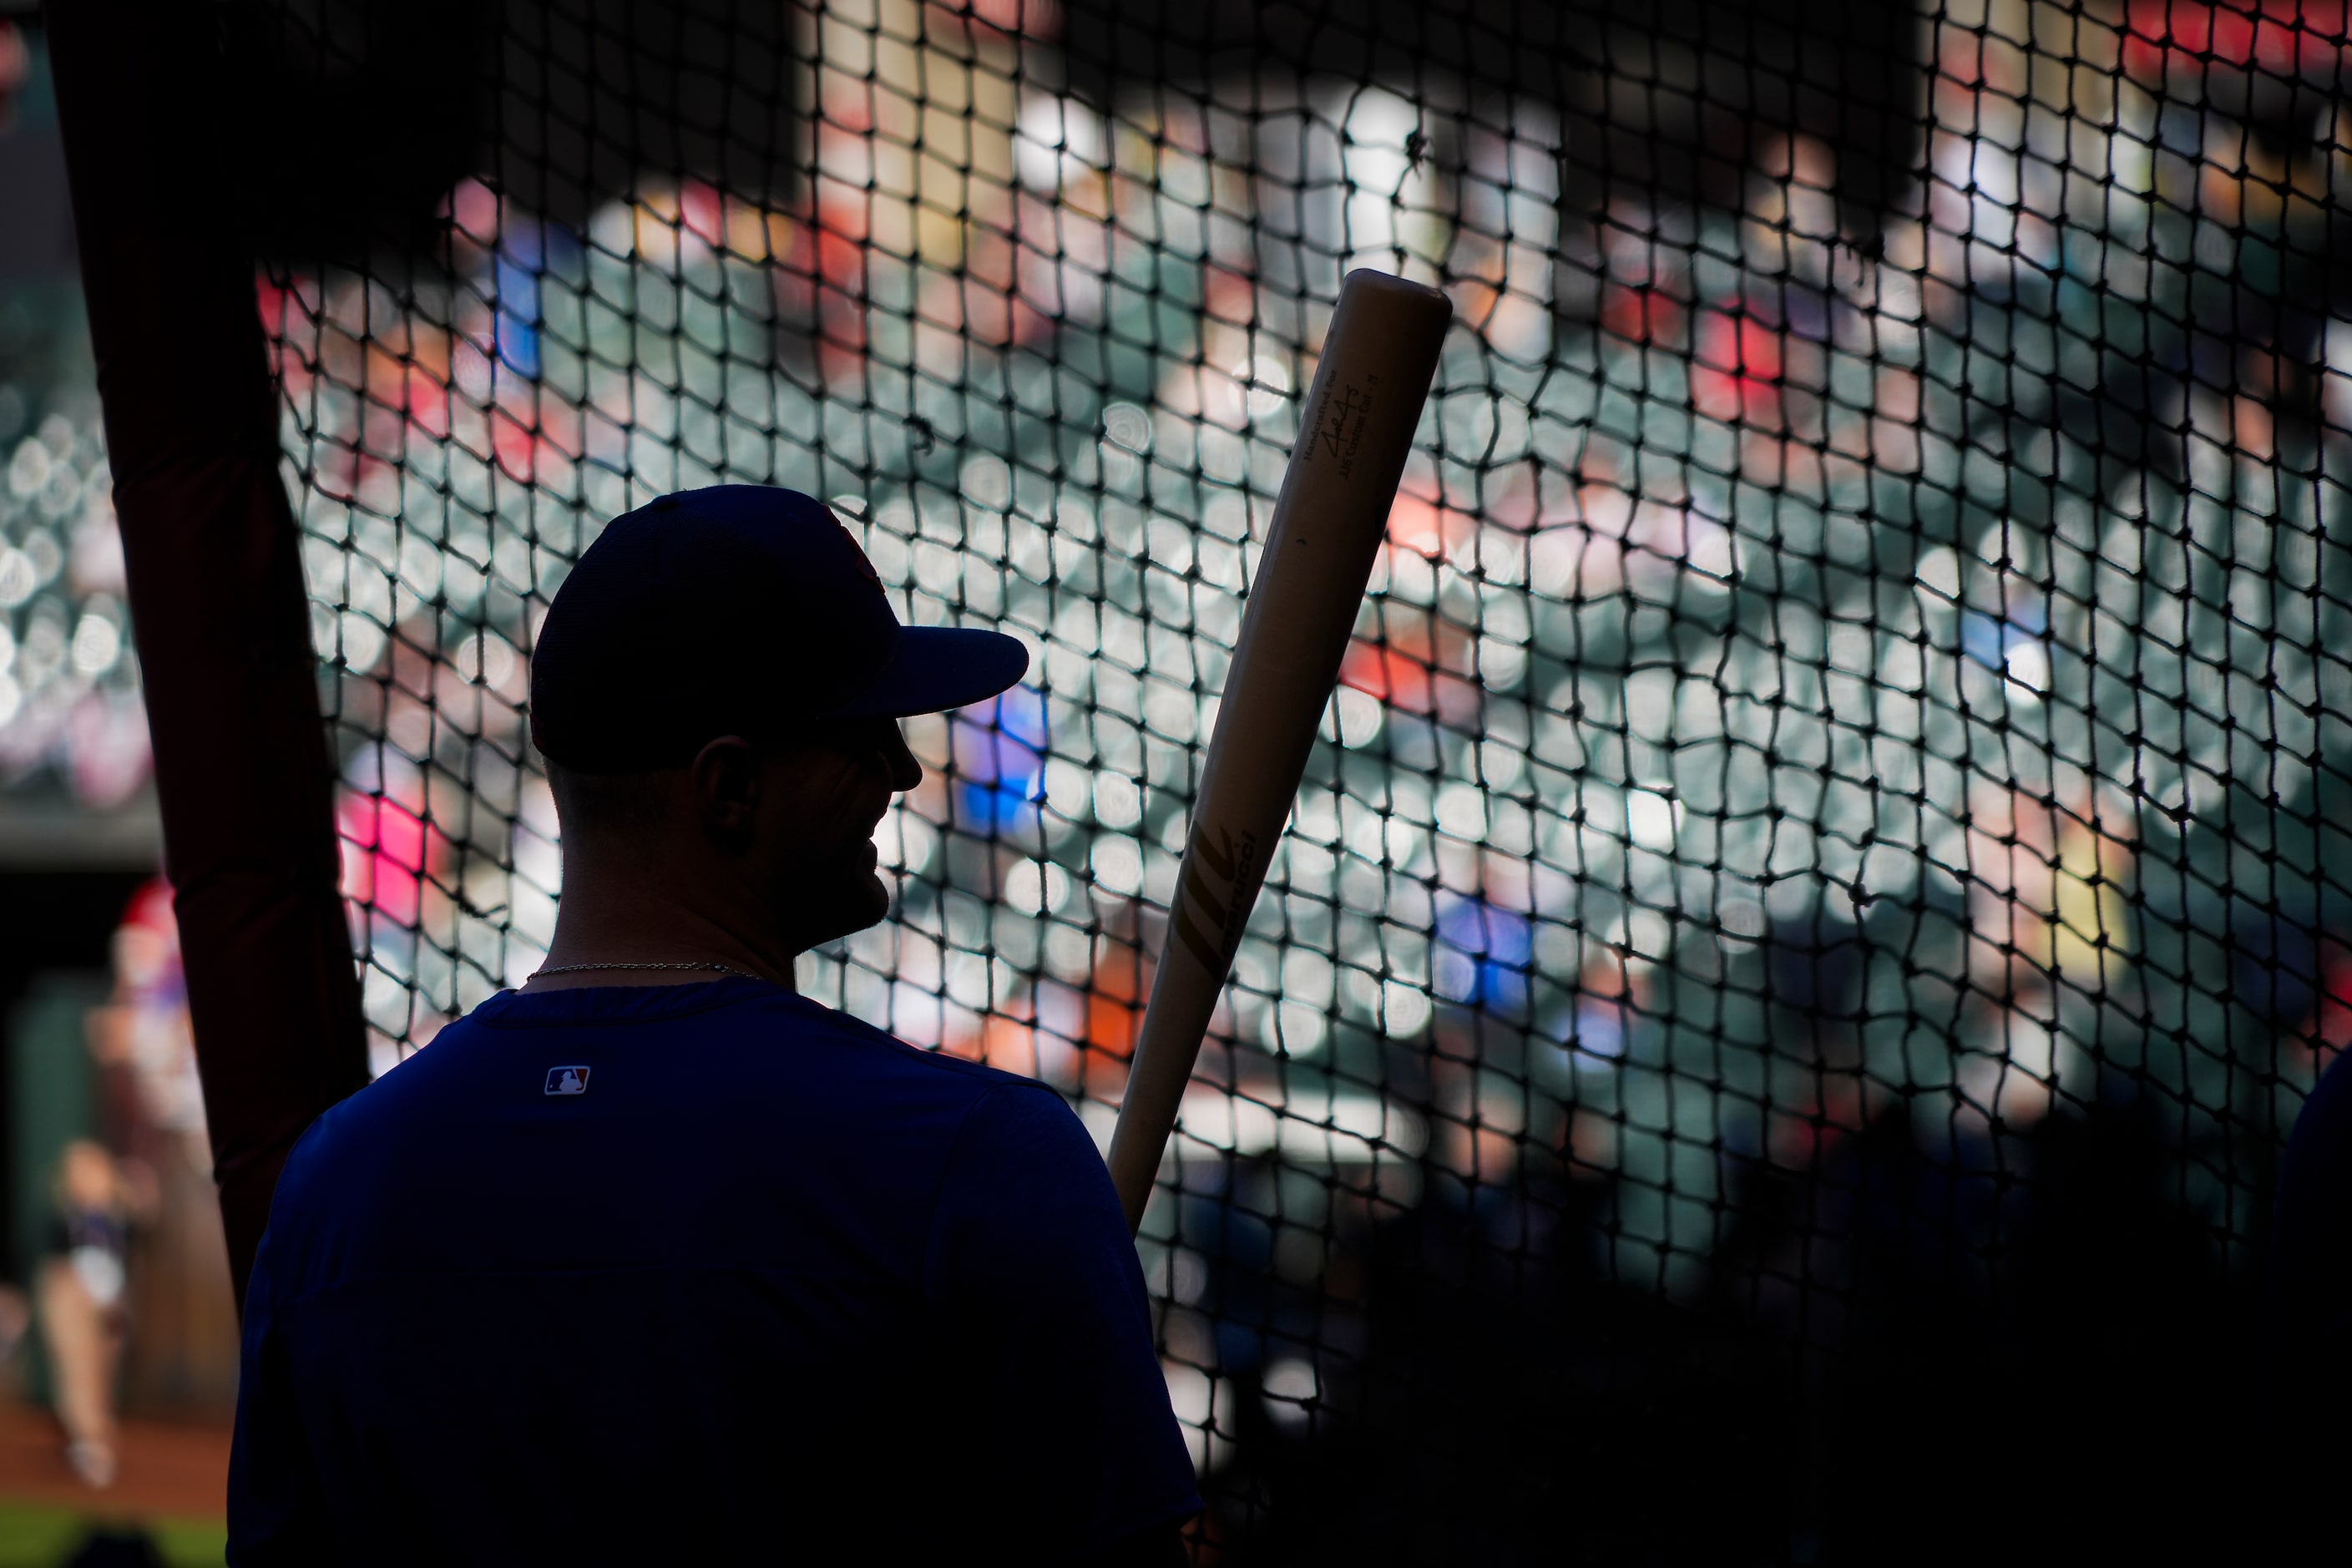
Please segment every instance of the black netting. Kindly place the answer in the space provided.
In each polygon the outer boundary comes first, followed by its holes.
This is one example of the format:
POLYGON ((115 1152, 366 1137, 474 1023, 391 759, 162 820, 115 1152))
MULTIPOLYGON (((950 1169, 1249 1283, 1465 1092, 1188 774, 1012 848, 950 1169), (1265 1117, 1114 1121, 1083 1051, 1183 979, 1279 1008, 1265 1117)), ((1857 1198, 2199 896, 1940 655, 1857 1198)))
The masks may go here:
MULTIPOLYGON (((1248 579, 1342 269, 1369 264, 1445 287, 1458 316, 1324 736, 1213 1034, 1141 1240, 1171 1390, 1213 1500, 1202 1561, 1932 1561, 2020 1535, 2046 1509, 2120 1555, 2244 1515, 2218 1450, 2243 1441, 2253 1291, 2278 1147, 2319 1067, 2352 1038, 2352 299, 2336 294, 2352 152, 2342 7, 2328 1, 1997 0, 1453 8, 847 0, 815 9, 644 0, 398 8, 254 1, 226 13, 258 129, 252 193, 274 248, 261 285, 338 756, 349 893, 381 1066, 540 962, 560 889, 553 811, 521 714, 534 627, 601 522, 661 491, 730 479, 783 483, 833 500, 913 623, 999 626, 1032 648, 1030 681, 989 708, 908 726, 930 773, 881 831, 900 898, 890 922, 802 961, 804 989, 915 1041, 1045 1079, 1108 1135, 1248 579)), ((71 430, 18 449, 5 505, 40 507, 71 430)), ((694 647, 645 650, 689 679, 694 647)))

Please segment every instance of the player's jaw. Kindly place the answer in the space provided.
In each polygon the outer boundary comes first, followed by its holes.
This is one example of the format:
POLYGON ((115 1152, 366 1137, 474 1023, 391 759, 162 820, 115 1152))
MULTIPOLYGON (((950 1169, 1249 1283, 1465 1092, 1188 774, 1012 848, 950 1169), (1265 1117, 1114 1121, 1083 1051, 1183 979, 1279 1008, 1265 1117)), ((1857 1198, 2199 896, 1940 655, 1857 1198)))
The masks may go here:
POLYGON ((803 950, 877 923, 888 913, 890 891, 878 874, 878 858, 874 837, 894 795, 920 782, 920 766, 908 751, 895 721, 885 719, 846 722, 825 734, 803 754, 803 786, 792 806, 793 851, 774 891, 803 950))

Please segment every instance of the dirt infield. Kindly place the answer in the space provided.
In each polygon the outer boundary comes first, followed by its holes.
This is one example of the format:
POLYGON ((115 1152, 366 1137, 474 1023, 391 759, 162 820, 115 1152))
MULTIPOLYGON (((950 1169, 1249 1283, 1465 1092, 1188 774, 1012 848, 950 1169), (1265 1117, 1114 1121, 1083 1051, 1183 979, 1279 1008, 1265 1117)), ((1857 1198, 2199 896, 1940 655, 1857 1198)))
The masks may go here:
POLYGON ((88 1488, 67 1468, 58 1427, 45 1410, 11 1402, 0 1405, 0 1500, 69 1506, 97 1521, 142 1522, 158 1519, 218 1521, 224 1517, 230 1437, 228 1428, 126 1421, 121 1428, 121 1473, 114 1485, 101 1491, 88 1488))

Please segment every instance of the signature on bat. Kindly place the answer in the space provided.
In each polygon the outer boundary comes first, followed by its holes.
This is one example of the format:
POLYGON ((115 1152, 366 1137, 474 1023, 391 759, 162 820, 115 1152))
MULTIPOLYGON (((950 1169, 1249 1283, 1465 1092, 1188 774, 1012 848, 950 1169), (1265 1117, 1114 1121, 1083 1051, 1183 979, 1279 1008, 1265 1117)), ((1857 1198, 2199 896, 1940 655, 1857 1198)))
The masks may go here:
MULTIPOLYGON (((1319 451, 1338 461, 1340 479, 1351 478, 1354 463, 1360 451, 1373 402, 1370 392, 1350 383, 1335 395, 1328 390, 1316 413, 1315 421, 1300 455, 1311 463, 1319 451)), ((1366 389, 1378 381, 1377 375, 1365 376, 1366 389)))

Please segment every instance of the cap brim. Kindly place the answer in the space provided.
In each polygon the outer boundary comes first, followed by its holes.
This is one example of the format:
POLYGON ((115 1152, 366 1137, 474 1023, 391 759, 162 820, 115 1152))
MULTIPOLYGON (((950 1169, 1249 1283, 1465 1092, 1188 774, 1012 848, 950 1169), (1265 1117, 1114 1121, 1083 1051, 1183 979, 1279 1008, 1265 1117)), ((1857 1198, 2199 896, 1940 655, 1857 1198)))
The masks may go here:
POLYGON ((1028 669, 1029 658, 1025 646, 1008 635, 980 629, 901 626, 882 672, 874 683, 851 700, 829 711, 840 717, 904 717, 944 711, 987 700, 1016 685, 1028 669))

